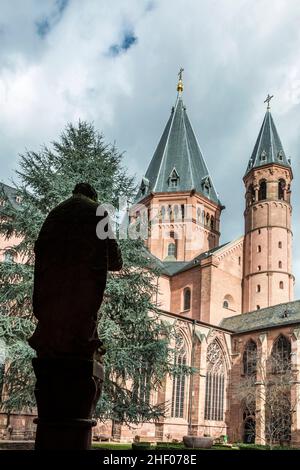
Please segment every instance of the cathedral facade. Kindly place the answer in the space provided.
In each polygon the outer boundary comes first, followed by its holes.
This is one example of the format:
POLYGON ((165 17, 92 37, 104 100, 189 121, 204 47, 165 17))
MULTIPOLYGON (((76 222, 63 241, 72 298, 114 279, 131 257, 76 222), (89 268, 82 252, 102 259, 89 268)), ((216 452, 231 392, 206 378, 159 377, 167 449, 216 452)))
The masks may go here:
MULTIPOLYGON (((243 178, 245 191, 244 234, 229 242, 220 245, 222 205, 197 140, 183 101, 183 82, 179 78, 177 99, 152 159, 141 183, 131 217, 136 219, 146 212, 151 228, 149 237, 145 241, 149 254, 160 269, 158 280, 158 293, 154 300, 164 319, 176 327, 175 358, 177 365, 193 367, 196 372, 191 375, 180 374, 175 377, 166 377, 163 386, 151 396, 154 402, 167 404, 167 414, 156 423, 149 423, 130 429, 117 423, 103 425, 96 432, 111 434, 122 441, 131 440, 137 435, 146 440, 181 440, 185 434, 216 437, 225 436, 232 442, 254 442, 262 444, 278 441, 300 446, 300 301, 293 301, 294 277, 292 273, 291 186, 293 175, 290 161, 286 156, 268 105, 257 139, 243 178)), ((5 242, 1 241, 1 254, 5 259, 5 242)), ((5 187, 10 199, 15 198, 10 188, 5 187)))
MULTIPOLYGON (((264 443, 274 441, 300 445, 300 303, 293 298, 294 278, 292 273, 291 186, 293 175, 290 161, 286 156, 270 111, 269 103, 252 153, 243 176, 245 196, 244 233, 233 241, 220 245, 222 205, 190 122, 182 96, 183 86, 181 77, 177 86, 178 96, 155 152, 140 186, 132 217, 142 217, 142 212, 146 210, 150 224, 150 234, 146 241, 147 248, 162 272, 158 280, 159 292, 156 303, 164 318, 176 326, 178 334, 175 346, 177 353, 175 362, 192 366, 197 372, 190 376, 166 377, 163 388, 152 398, 158 402, 168 403, 168 413, 159 423, 143 425, 139 432, 147 439, 180 439, 187 434, 218 437, 225 435, 231 441, 264 443)), ((124 428, 124 438, 130 434, 124 428)))

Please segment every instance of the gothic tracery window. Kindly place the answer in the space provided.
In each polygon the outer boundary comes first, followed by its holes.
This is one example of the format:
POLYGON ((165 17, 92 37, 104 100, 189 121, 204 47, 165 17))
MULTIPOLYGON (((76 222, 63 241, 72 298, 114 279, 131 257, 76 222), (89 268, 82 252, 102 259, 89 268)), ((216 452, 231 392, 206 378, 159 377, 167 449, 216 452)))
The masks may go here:
POLYGON ((272 372, 275 373, 285 372, 286 370, 290 368, 291 362, 291 344, 289 340, 285 336, 281 334, 274 343, 272 350, 271 359, 272 372))
POLYGON ((175 355, 174 364, 177 369, 176 374, 173 375, 172 399, 171 410, 171 417, 182 418, 184 417, 185 392, 186 390, 186 376, 183 370, 187 364, 187 352, 185 342, 182 336, 178 335, 175 342, 175 348, 176 350, 175 355))
POLYGON ((205 420, 223 421, 224 417, 225 372, 225 368, 223 354, 220 345, 215 339, 213 342, 209 344, 207 351, 207 372, 206 379, 205 402, 205 420))

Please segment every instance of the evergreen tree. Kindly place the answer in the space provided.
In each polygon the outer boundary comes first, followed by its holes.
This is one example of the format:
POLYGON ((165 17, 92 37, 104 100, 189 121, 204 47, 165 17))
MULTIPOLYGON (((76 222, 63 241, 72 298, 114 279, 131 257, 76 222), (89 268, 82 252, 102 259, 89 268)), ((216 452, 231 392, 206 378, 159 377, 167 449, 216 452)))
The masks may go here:
MULTIPOLYGON (((5 373, 6 397, 3 405, 6 410, 18 410, 35 405, 33 390, 35 382, 30 360, 35 355, 25 341, 36 328, 31 306, 34 260, 33 247, 41 226, 49 211, 63 200, 69 197, 76 183, 83 181, 89 182, 98 192, 100 202, 110 203, 117 207, 120 195, 131 201, 135 190, 134 181, 122 166, 122 156, 114 146, 105 144, 102 136, 88 122, 79 122, 77 126, 68 124, 58 141, 53 142, 50 147, 44 146, 40 152, 28 151, 20 157, 20 168, 17 172, 18 182, 15 187, 21 202, 18 207, 8 202, 1 210, 0 225, 0 235, 4 236, 9 244, 14 235, 20 240, 6 251, 16 261, 0 263, 0 334, 6 345, 7 368, 5 373)), ((105 298, 101 310, 99 325, 99 335, 108 350, 104 356, 105 380, 102 396, 97 407, 97 415, 101 418, 110 418, 120 422, 139 422, 156 418, 164 413, 164 407, 153 405, 150 398, 150 390, 157 388, 167 373, 176 373, 169 344, 172 333, 171 327, 161 321, 152 300, 155 296, 157 271, 141 240, 120 240, 124 264, 121 273, 109 274, 105 298)))

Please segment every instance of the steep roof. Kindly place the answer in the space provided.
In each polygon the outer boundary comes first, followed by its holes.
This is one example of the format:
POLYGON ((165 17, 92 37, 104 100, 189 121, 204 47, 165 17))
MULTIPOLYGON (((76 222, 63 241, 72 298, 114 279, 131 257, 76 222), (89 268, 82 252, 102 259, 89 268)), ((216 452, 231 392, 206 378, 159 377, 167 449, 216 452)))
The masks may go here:
POLYGON ((286 157, 281 141, 274 122, 270 111, 267 109, 263 122, 247 167, 246 174, 253 169, 271 163, 276 163, 285 166, 290 167, 290 161, 286 157))
POLYGON ((219 203, 218 197, 196 137, 189 119, 180 93, 179 92, 175 105, 172 109, 171 114, 146 173, 137 196, 137 200, 141 199, 151 192, 170 192, 189 191, 193 189, 215 202, 219 203))
POLYGON ((282 326, 295 323, 300 323, 300 300, 281 304, 238 315, 223 319, 219 325, 236 333, 242 333, 271 327, 282 326))
POLYGON ((217 253, 219 251, 230 243, 225 243, 222 245, 214 248, 206 252, 202 253, 189 261, 162 261, 155 256, 146 249, 145 253, 148 257, 152 259, 155 265, 159 267, 162 273, 170 277, 187 270, 192 268, 200 264, 201 260, 208 258, 213 254, 217 253))
POLYGON ((7 197, 12 206, 16 208, 19 207, 19 203, 17 203, 16 199, 17 193, 16 189, 13 188, 1 182, 0 183, 0 200, 1 198, 1 193, 3 194, 4 192, 5 197, 7 197))

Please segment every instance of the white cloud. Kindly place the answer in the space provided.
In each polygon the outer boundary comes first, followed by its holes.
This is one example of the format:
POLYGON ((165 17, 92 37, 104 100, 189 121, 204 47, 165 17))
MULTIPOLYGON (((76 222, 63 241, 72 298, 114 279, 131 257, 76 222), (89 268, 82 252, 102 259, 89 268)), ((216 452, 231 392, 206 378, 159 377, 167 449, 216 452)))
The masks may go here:
POLYGON ((61 15, 57 14, 57 0, 14 0, 7 2, 0 0, 0 133, 1 179, 7 181, 17 164, 18 155, 25 147, 37 149, 40 145, 56 138, 67 121, 74 121, 80 117, 94 121, 98 129, 103 131, 108 141, 116 141, 120 150, 126 150, 125 159, 130 170, 140 175, 146 170, 176 97, 177 72, 180 66, 184 67, 185 103, 221 199, 226 206, 222 219, 223 241, 235 238, 243 231, 244 194, 242 178, 263 118, 265 107, 263 102, 267 93, 274 94, 272 112, 286 151, 292 158, 295 181, 293 187, 293 214, 295 275, 300 279, 300 248, 297 243, 300 233, 299 215, 300 199, 297 189, 300 173, 299 169, 300 37, 300 3, 296 0, 274 0, 270 6, 270 0, 163 0, 159 1, 123 0, 86 0, 70 0, 61 15), (121 44, 127 31, 137 36, 137 42, 125 52, 113 57, 108 54, 110 47, 121 44), (49 32, 42 37, 37 34, 37 23, 49 18, 49 32))

